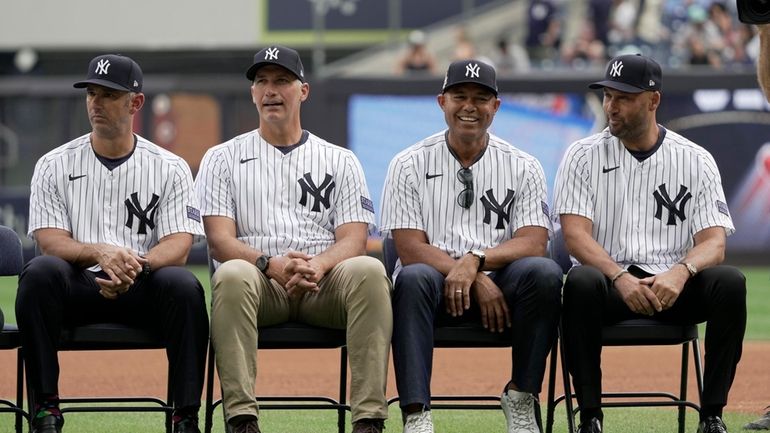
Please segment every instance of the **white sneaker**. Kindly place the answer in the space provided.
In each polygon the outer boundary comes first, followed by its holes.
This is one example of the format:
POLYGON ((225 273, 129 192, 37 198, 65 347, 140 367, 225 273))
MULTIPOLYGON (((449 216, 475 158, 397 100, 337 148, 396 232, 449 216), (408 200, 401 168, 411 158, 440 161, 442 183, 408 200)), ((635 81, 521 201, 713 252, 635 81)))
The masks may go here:
POLYGON ((403 433, 434 433, 432 419, 430 410, 422 410, 424 411, 415 412, 411 414, 407 415, 404 426, 403 433))
POLYGON ((541 433, 540 422, 540 412, 539 403, 536 397, 529 393, 509 390, 501 395, 501 404, 507 423, 507 433, 541 433))

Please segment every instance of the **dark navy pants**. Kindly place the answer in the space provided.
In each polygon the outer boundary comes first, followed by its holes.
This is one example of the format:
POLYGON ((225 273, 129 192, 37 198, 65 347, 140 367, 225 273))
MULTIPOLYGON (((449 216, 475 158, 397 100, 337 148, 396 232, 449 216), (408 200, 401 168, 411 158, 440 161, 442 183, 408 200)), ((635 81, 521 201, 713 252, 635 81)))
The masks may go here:
POLYGON ((202 286, 192 273, 181 267, 164 267, 152 272, 149 276, 139 280, 125 293, 112 301, 98 294, 99 288, 94 279, 97 274, 77 268, 62 259, 52 256, 39 256, 29 261, 20 276, 16 305, 16 314, 24 351, 26 370, 31 382, 31 390, 38 401, 41 396, 58 394, 59 367, 57 353, 57 346, 62 327, 102 322, 122 323, 147 328, 158 332, 165 342, 172 375, 171 381, 176 408, 200 406, 208 338, 208 320, 202 286))
MULTIPOLYGON (((443 291, 445 277, 433 267, 423 264, 414 264, 403 267, 397 277, 393 296, 394 328, 392 342, 395 372, 401 408, 411 404, 420 404, 430 409, 430 385, 433 355, 433 325, 473 320, 480 321, 480 313, 472 297, 471 309, 458 318, 453 318, 445 311, 443 291)), ((560 291, 563 277, 561 268, 550 259, 539 257, 529 257, 517 260, 503 268, 490 274, 491 278, 503 292, 512 319, 512 380, 519 390, 536 394, 540 391, 545 370, 546 358, 555 340, 560 310, 560 291)))
MULTIPOLYGON (((654 315, 654 319, 679 324, 694 324, 706 321, 704 380, 704 387, 701 404, 705 412, 721 413, 721 409, 726 405, 728 393, 733 381, 742 351, 742 342, 746 325, 746 280, 737 268, 726 266, 716 266, 702 271, 687 281, 682 292, 672 307, 654 315)), ((578 404, 585 413, 592 413, 601 417, 601 341, 602 327, 622 320, 648 317, 631 311, 606 276, 592 266, 577 266, 568 273, 564 288, 564 301, 563 322, 565 350, 578 404)), ((632 274, 640 278, 651 275, 632 267, 632 274)))

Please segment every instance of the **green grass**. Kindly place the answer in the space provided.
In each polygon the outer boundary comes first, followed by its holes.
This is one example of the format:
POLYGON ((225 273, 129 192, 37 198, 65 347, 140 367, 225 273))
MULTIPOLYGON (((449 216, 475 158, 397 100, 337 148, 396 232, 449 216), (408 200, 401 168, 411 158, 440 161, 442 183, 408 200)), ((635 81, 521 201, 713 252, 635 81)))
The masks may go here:
MULTIPOLYGON (((150 433, 163 433, 163 415, 129 413, 109 414, 71 413, 66 415, 65 432, 90 433, 133 433, 137 432, 150 433)), ((605 409, 605 422, 606 430, 618 433, 668 433, 675 432, 677 427, 677 413, 675 409, 634 409, 605 409)), ((261 430, 265 432, 318 433, 337 433, 336 413, 329 411, 302 411, 262 410, 260 420, 261 430)), ((501 411, 491 410, 435 410, 433 414, 436 431, 444 433, 481 433, 505 431, 505 422, 501 411)), ((740 427, 757 417, 749 414, 726 413, 725 421, 730 431, 740 431, 740 427)), ((390 410, 390 418, 386 423, 386 433, 401 433, 400 410, 393 405, 390 410)), ((566 415, 563 404, 556 409, 554 428, 554 433, 567 433, 566 415)), ((13 416, 8 414, 0 414, 0 432, 13 432, 13 416)), ((697 414, 692 410, 687 411, 687 432, 694 432, 697 428, 697 414)), ((213 423, 213 432, 222 433, 224 429, 221 410, 217 409, 213 423)), ((351 432, 349 415, 346 424, 346 431, 351 432)))
MULTIPOLYGON (((163 433, 163 416, 158 414, 119 413, 115 414, 71 413, 67 416, 65 432, 100 433, 107 431, 114 433, 152 432, 163 433)), ((748 297, 748 322, 746 338, 754 340, 770 340, 770 267, 743 267, 743 271, 747 277, 748 297)), ((605 422, 607 429, 619 433, 655 432, 668 433, 676 431, 676 409, 605 409, 605 422)), ((330 411, 294 411, 262 410, 260 426, 264 432, 319 433, 336 433, 336 414, 330 411)), ((504 418, 499 411, 459 411, 435 410, 434 417, 436 431, 447 433, 500 432, 505 430, 504 418)), ((6 322, 15 323, 14 307, 16 278, 0 277, 0 305, 6 317, 6 322)), ((725 413, 725 420, 730 431, 740 431, 742 425, 754 419, 757 415, 736 413, 725 413)), ((400 412, 396 406, 391 406, 386 432, 397 433, 401 431, 400 412)), ((208 270, 204 265, 189 267, 206 287, 207 305, 210 297, 208 270)), ((557 407, 554 432, 563 433, 567 432, 564 405, 557 407)), ((14 423, 13 415, 0 413, 0 432, 12 432, 14 423)), ((687 410, 687 432, 695 432, 697 415, 691 410, 687 410)), ((222 411, 217 409, 214 420, 214 432, 223 432, 222 411)), ((347 431, 351 430, 348 418, 347 431)))

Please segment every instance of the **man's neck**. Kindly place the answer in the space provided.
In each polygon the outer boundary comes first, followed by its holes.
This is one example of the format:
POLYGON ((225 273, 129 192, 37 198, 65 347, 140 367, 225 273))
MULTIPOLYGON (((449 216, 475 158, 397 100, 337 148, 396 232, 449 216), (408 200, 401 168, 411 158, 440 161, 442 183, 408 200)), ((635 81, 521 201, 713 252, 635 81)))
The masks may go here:
POLYGON ((115 159, 125 156, 132 152, 135 144, 135 137, 133 132, 129 131, 128 135, 121 135, 120 137, 110 138, 102 137, 93 132, 90 134, 90 141, 95 153, 106 158, 115 159))
POLYGON ((463 167, 469 167, 479 159, 479 155, 484 152, 488 144, 488 134, 472 140, 464 140, 451 134, 447 134, 448 145, 455 155, 456 157, 463 167))
POLYGON ((272 128, 268 126, 260 126, 258 131, 261 137, 268 143, 277 147, 283 147, 295 145, 300 141, 303 132, 301 127, 283 128, 272 128))

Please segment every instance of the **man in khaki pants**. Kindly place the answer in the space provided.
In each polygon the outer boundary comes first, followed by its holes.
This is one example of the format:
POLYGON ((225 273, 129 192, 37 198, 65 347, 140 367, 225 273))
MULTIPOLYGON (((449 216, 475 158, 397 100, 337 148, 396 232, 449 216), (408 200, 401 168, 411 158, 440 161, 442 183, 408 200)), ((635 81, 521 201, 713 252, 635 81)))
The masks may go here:
POLYGON ((258 409, 253 390, 256 377, 257 327, 277 324, 291 320, 313 325, 347 330, 347 344, 351 368, 351 400, 353 433, 381 433, 388 412, 385 392, 392 319, 390 297, 391 285, 380 261, 364 255, 369 225, 373 223, 374 211, 360 164, 352 152, 329 143, 303 129, 300 122, 300 105, 310 95, 301 61, 295 50, 272 45, 258 52, 245 76, 252 82, 251 95, 259 114, 259 128, 210 149, 203 158, 196 182, 210 253, 220 265, 212 278, 212 336, 223 393, 227 422, 233 432, 258 432, 258 409))

